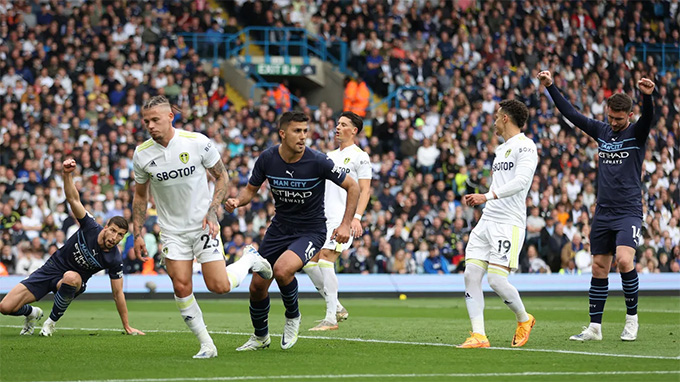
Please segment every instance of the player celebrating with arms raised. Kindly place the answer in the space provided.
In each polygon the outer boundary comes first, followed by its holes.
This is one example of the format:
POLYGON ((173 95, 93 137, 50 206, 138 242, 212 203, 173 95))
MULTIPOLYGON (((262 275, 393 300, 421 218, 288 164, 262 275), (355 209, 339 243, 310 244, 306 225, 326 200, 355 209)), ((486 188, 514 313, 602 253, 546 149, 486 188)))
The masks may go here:
POLYGON ((35 323, 42 318, 43 312, 40 308, 29 305, 31 302, 38 301, 51 291, 55 294, 53 307, 49 317, 43 325, 40 336, 51 336, 55 330, 55 324, 61 317, 74 299, 85 291, 87 282, 91 276, 103 269, 107 269, 116 306, 126 333, 135 335, 144 333, 129 326, 127 305, 123 291, 123 268, 121 252, 116 247, 128 231, 128 222, 121 216, 115 216, 108 221, 105 227, 100 226, 86 211, 80 200, 79 194, 73 183, 72 174, 76 167, 75 159, 67 159, 63 164, 64 193, 74 215, 81 227, 47 261, 43 266, 13 288, 0 303, 0 313, 6 315, 25 316, 25 323, 20 335, 33 335, 35 323))
POLYGON ((534 317, 527 313, 517 289, 507 281, 510 270, 517 269, 519 256, 524 240, 526 221, 526 199, 538 161, 535 143, 521 132, 529 114, 527 107, 518 100, 503 100, 499 104, 494 124, 497 135, 503 137, 504 143, 498 146, 495 151, 491 189, 487 194, 470 194, 464 196, 464 203, 474 206, 486 203, 482 217, 471 233, 466 252, 464 279, 466 304, 472 325, 471 336, 458 348, 472 348, 489 347, 490 343, 485 333, 483 313, 484 307, 484 300, 482 288, 482 278, 488 269, 488 284, 515 314, 518 324, 511 344, 514 348, 522 346, 528 341, 531 330, 535 323, 534 317))
POLYGON ((618 267, 621 276, 627 311, 625 326, 620 338, 625 341, 633 341, 637 338, 638 326, 637 308, 638 302, 638 278, 634 262, 636 249, 639 240, 643 214, 641 196, 642 191, 641 172, 647 141, 653 118, 653 101, 651 95, 655 86, 653 81, 643 78, 638 81, 638 86, 643 95, 642 114, 637 122, 631 123, 633 101, 628 95, 621 93, 613 94, 607 101, 608 123, 590 119, 577 112, 554 85, 550 71, 540 71, 537 76, 541 84, 545 86, 559 111, 573 124, 598 142, 598 180, 597 205, 590 234, 591 251, 593 255, 592 275, 589 296, 590 325, 579 334, 571 336, 569 340, 584 341, 602 339, 601 324, 604 307, 608 294, 608 275, 615 253, 618 267))
POLYGON ((162 251, 168 274, 172 280, 176 304, 186 324, 198 339, 202 347, 193 358, 211 358, 217 356, 217 350, 206 328, 201 310, 193 294, 192 279, 194 257, 199 261, 207 289, 215 293, 226 293, 240 284, 251 269, 266 278, 272 278, 272 270, 268 263, 255 252, 245 251, 241 259, 225 268, 225 259, 217 216, 217 209, 223 201, 227 190, 227 175, 219 154, 208 138, 201 134, 175 129, 172 124, 174 115, 167 99, 161 95, 149 99, 142 108, 143 121, 152 138, 136 147, 133 159, 136 187, 133 201, 134 249, 138 256, 146 257, 146 247, 141 232, 146 216, 149 188, 156 203, 161 234, 162 251), (215 188, 212 197, 209 193, 207 171, 215 180, 215 188))
MULTIPOLYGON (((317 289, 322 295, 326 302, 326 317, 317 325, 309 330, 314 331, 336 330, 338 321, 346 319, 348 315, 347 311, 340 303, 338 299, 338 282, 334 266, 339 255, 352 244, 352 236, 347 243, 339 244, 331 236, 332 230, 340 224, 345 208, 346 192, 331 181, 326 181, 325 200, 325 210, 327 234, 326 241, 321 250, 304 268, 317 289)), ((362 233, 361 219, 370 198, 370 183, 372 176, 372 169, 368 154, 354 144, 357 134, 363 129, 363 120, 353 112, 345 111, 340 115, 336 129, 336 139, 341 143, 339 148, 327 154, 337 166, 358 182, 360 190, 358 205, 351 227, 353 237, 360 237, 362 233)))
MULTIPOLYGON (((306 147, 309 117, 302 112, 286 112, 280 117, 279 126, 280 145, 274 146, 262 152, 255 163, 248 183, 238 197, 227 199, 226 208, 229 212, 250 202, 264 181, 268 180, 275 203, 276 212, 260 246, 260 254, 273 265, 274 275, 280 290, 285 309, 286 320, 281 341, 281 349, 290 349, 297 341, 301 317, 298 307, 298 283, 295 275, 322 247, 326 239, 326 219, 324 213, 324 199, 326 180, 330 180, 347 191, 346 206, 341 224, 334 230, 331 236, 337 243, 346 243, 350 236, 350 224, 357 207, 359 188, 356 182, 325 155, 306 147)), ((255 332, 246 343, 236 350, 241 351, 256 350, 268 347, 271 342, 268 329, 268 318, 270 303, 268 291, 271 281, 254 274, 250 286, 250 313, 255 332)))

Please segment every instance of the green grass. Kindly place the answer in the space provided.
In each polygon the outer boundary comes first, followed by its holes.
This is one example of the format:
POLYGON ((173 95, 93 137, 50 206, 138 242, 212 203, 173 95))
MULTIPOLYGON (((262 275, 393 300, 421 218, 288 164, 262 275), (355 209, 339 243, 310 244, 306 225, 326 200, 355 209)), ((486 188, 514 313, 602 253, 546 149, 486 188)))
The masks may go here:
MULTIPOLYGON (((34 336, 18 336, 24 318, 0 316, 0 381, 133 380, 157 381, 164 380, 287 380, 326 381, 336 380, 403 381, 493 380, 498 381, 594 380, 603 381, 680 381, 680 297, 642 297, 640 303, 640 331, 638 341, 624 343, 619 338, 625 315, 623 298, 613 296, 607 303, 603 327, 604 338, 601 342, 580 343, 568 341, 570 335, 578 333, 587 321, 587 297, 543 297, 525 298, 525 306, 538 319, 529 343, 520 349, 511 349, 510 342, 515 328, 514 315, 493 294, 487 294, 486 327, 493 349, 456 349, 453 345, 464 341, 470 326, 463 298, 343 299, 351 317, 337 331, 317 333, 306 331, 325 313, 322 299, 301 299, 302 322, 301 337, 295 347, 287 351, 280 350, 279 343, 284 320, 281 299, 272 299, 270 330, 274 335, 271 348, 262 351, 242 353, 233 350, 246 341, 251 330, 247 299, 199 300, 206 322, 220 353, 217 359, 195 360, 190 357, 198 350, 198 343, 183 323, 172 300, 128 300, 132 327, 147 331, 147 336, 124 336, 113 301, 75 301, 58 324, 54 338, 38 337, 39 325, 34 336)), ((36 304, 49 313, 50 302, 36 304)))

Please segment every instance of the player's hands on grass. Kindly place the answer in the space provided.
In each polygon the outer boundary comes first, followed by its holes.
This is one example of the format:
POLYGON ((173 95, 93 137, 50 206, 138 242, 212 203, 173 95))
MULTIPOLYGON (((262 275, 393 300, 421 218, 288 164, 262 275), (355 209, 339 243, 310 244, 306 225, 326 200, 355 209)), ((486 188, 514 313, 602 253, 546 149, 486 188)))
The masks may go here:
POLYGON ((645 78, 641 78, 638 82, 638 87, 643 94, 647 95, 651 95, 654 89, 655 85, 653 81, 649 79, 645 78))
POLYGON ((475 206, 483 204, 488 200, 484 194, 466 194, 463 199, 465 204, 469 206, 475 206))
POLYGON ((127 335, 145 335, 145 333, 139 330, 128 326, 125 329, 127 335))
POLYGON ((232 213, 239 205, 238 199, 234 198, 229 198, 225 203, 225 209, 228 213, 232 213))
POLYGON ((202 225, 202 230, 209 226, 209 234, 210 238, 215 238, 219 232, 219 222, 218 224, 216 213, 212 207, 206 215, 203 220, 202 225))
POLYGON ((350 237, 350 226, 345 224, 341 224, 340 226, 335 229, 334 230, 331 237, 332 238, 338 243, 343 244, 348 242, 350 237))
POLYGON ((133 247, 135 256, 139 259, 145 262, 148 258, 148 253, 144 239, 141 235, 135 238, 133 247))
POLYGON ((361 237, 363 233, 363 228, 359 219, 354 218, 351 223, 351 235, 355 238, 361 237))
POLYGON ((541 84, 546 88, 553 84, 552 74, 548 71, 542 71, 538 73, 537 77, 541 84))
POLYGON ((63 163, 63 171, 65 174, 72 173, 76 168, 76 160, 71 158, 66 160, 63 163))

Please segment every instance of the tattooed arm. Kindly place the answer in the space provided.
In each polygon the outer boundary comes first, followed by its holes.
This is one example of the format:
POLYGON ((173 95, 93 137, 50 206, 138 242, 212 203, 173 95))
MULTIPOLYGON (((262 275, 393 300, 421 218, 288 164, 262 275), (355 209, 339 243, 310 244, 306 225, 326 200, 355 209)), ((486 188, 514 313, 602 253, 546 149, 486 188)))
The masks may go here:
POLYGON ((148 254, 144 239, 141 234, 143 225, 145 221, 147 209, 148 197, 149 182, 141 184, 136 184, 135 191, 132 204, 134 244, 134 252, 137 257, 144 260, 148 254))
POLYGON ((209 225, 210 233, 210 237, 216 237, 219 232, 219 226, 217 218, 217 211, 219 207, 223 202, 227 194, 228 182, 228 176, 222 160, 220 160, 211 168, 207 169, 210 174, 215 180, 215 188, 211 204, 207 213, 203 221, 203 228, 209 225))

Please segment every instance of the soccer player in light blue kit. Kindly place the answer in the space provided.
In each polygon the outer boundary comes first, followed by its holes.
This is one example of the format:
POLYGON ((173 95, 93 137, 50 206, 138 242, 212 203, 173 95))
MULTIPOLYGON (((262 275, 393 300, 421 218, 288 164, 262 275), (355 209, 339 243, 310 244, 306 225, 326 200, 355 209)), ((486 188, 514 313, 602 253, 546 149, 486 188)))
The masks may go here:
MULTIPOLYGON (((338 243, 346 243, 350 237, 350 225, 358 203, 359 185, 324 154, 306 147, 309 118, 302 112, 286 112, 279 119, 279 133, 281 144, 265 150, 256 160, 248 185, 240 193, 238 198, 228 198, 225 208, 230 212, 249 203, 257 193, 264 181, 268 181, 274 199, 276 212, 260 246, 260 254, 272 264, 275 278, 279 287, 285 308, 286 321, 280 347, 285 350, 291 348, 297 341, 301 317, 298 307, 298 284, 295 275, 322 247, 326 239, 326 221, 324 205, 325 185, 327 178, 347 191, 346 207, 342 221, 332 235, 338 243)), ((253 273, 250 288, 250 315, 255 330, 249 340, 236 350, 241 351, 264 349, 271 343, 268 328, 268 316, 270 305, 268 290, 272 281, 253 273)))
POLYGON ((128 320, 128 312, 123 289, 123 272, 122 257, 117 245, 128 231, 128 223, 122 216, 115 216, 108 221, 105 227, 100 226, 86 211, 80 200, 78 192, 73 184, 72 173, 76 167, 75 159, 67 159, 63 164, 63 179, 66 198, 81 227, 47 261, 44 265, 14 287, 0 302, 0 312, 4 315, 25 316, 25 323, 20 335, 33 335, 35 323, 43 317, 43 310, 28 304, 41 299, 51 291, 55 294, 53 307, 49 317, 45 322, 40 333, 41 336, 52 336, 55 330, 55 324, 61 317, 74 299, 85 291, 87 282, 91 276, 103 269, 107 269, 116 306, 126 333, 134 335, 143 335, 144 333, 130 326, 128 320))
POLYGON ((602 340, 601 323, 604 307, 608 294, 608 275, 615 253, 621 278, 627 311, 625 326, 620 338, 625 341, 633 341, 637 338, 638 326, 637 306, 638 302, 638 278, 634 262, 636 249, 639 240, 643 214, 641 196, 641 172, 647 141, 652 124, 654 107, 652 98, 655 82, 643 77, 638 82, 638 87, 643 95, 642 115, 634 124, 629 121, 632 116, 632 99, 626 94, 616 93, 607 100, 608 123, 590 119, 577 112, 554 85, 550 71, 540 71, 537 77, 549 93, 559 111, 573 124, 598 142, 598 176, 597 207, 593 218, 590 240, 593 257, 592 276, 589 294, 590 325, 579 334, 571 336, 570 341, 602 340))

